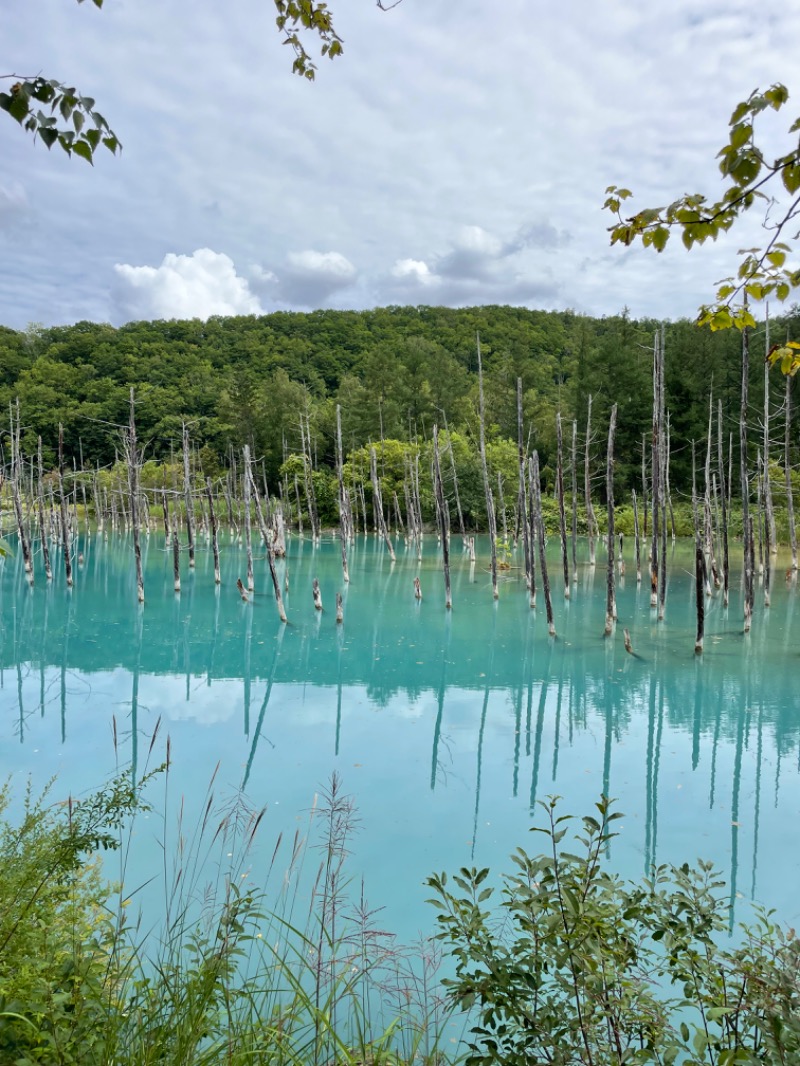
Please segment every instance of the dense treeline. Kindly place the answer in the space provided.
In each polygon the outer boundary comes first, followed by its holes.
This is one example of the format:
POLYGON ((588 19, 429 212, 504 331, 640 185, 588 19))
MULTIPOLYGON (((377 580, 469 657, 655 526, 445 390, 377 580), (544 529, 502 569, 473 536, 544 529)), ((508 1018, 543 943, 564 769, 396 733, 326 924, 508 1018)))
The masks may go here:
MULTIPOLYGON (((0 400, 5 407, 19 397, 23 453, 35 453, 37 436, 42 436, 45 464, 53 464, 61 422, 67 459, 105 466, 114 461, 120 438, 113 428, 127 422, 130 385, 135 386, 138 431, 148 459, 164 460, 180 447, 181 423, 188 422, 205 471, 214 474, 231 450, 249 444, 273 480, 289 454, 301 451, 300 412, 310 420, 313 459, 320 468, 333 466, 336 405, 340 406, 346 456, 374 440, 429 441, 435 422, 457 431, 467 450, 474 451, 478 435, 476 333, 481 335, 488 440, 499 447, 517 438, 516 381, 521 377, 526 444, 539 450, 546 484, 553 472, 556 412, 568 423, 577 418, 582 450, 589 395, 593 397, 594 456, 600 463, 610 407, 618 403, 616 478, 621 492, 639 484, 643 438, 649 435, 652 417, 652 344, 658 323, 622 315, 597 319, 572 313, 492 306, 475 308, 393 307, 360 312, 325 311, 183 321, 134 322, 120 328, 88 322, 17 332, 0 326, 0 400)), ((707 433, 709 389, 722 403, 727 428, 735 432, 740 411, 741 335, 735 331, 714 334, 680 320, 666 325, 666 405, 671 417, 671 480, 675 490, 687 492, 691 478, 691 440, 702 441, 707 433)), ((750 399, 754 439, 763 405, 764 327, 751 332, 750 399)), ((773 406, 776 452, 782 439, 783 379, 773 371, 773 406)), ((800 308, 769 326, 776 340, 800 335, 800 308)), ((738 463, 736 431, 733 462, 738 463)))

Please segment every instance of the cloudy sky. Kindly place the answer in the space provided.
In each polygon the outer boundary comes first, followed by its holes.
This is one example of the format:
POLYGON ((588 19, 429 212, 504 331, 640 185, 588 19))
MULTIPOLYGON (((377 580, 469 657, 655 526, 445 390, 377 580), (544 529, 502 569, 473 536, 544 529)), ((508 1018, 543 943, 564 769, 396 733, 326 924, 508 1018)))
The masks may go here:
POLYGON ((521 0, 406 0, 386 14, 371 0, 330 0, 345 54, 333 62, 321 60, 314 84, 290 74, 291 56, 274 29, 274 0, 105 0, 103 10, 71 0, 3 0, 0 74, 55 76, 94 98, 125 147, 120 157, 99 149, 96 166, 49 151, 0 113, 0 324, 22 329, 30 322, 110 321, 403 304, 509 304, 611 315, 627 305, 634 315, 689 316, 729 271, 737 249, 759 239, 757 228, 734 232, 716 245, 687 254, 677 242, 662 254, 608 247, 609 218, 600 210, 607 184, 626 184, 637 194, 632 206, 653 206, 693 191, 719 192, 715 161, 734 103, 780 79, 793 95, 785 116, 774 116, 766 136, 779 149, 778 134, 800 110, 800 9, 782 0, 742 3, 737 0, 567 0, 560 4, 521 0))

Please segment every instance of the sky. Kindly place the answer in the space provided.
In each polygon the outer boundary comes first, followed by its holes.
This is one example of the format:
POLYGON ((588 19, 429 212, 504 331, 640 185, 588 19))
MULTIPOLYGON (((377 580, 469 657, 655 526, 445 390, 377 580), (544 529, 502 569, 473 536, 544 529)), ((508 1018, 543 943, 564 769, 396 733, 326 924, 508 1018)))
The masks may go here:
POLYGON ((314 83, 291 74, 292 55, 275 28, 274 0, 105 0, 102 10, 73 0, 2 0, 0 74, 54 76, 93 98, 124 146, 118 157, 99 148, 94 166, 37 142, 0 112, 0 324, 17 329, 87 320, 106 322, 384 306, 505 304, 610 316, 627 306, 634 317, 690 317, 735 267, 737 250, 762 240, 757 219, 688 254, 676 237, 663 253, 608 246, 611 216, 601 210, 607 185, 620 184, 633 190, 632 209, 669 203, 687 191, 718 195, 722 187, 715 160, 735 104, 755 90, 783 80, 792 96, 783 114, 766 116, 763 135, 776 154, 792 147, 784 132, 800 110, 800 8, 784 1, 565 0, 561 4, 519 0, 405 0, 385 13, 371 0, 329 0, 345 54, 331 62, 320 58, 314 83))

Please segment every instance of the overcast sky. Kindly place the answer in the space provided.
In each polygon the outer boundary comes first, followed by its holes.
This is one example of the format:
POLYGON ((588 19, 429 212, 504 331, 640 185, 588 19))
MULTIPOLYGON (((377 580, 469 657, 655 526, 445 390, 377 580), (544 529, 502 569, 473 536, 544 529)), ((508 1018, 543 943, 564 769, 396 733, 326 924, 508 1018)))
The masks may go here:
POLYGON ((25 325, 256 313, 278 309, 361 308, 390 304, 505 304, 613 315, 627 304, 634 316, 685 317, 713 295, 713 282, 729 273, 737 249, 759 239, 755 227, 688 255, 677 240, 664 253, 607 246, 610 217, 600 210, 607 184, 620 183, 634 189, 633 208, 662 204, 685 192, 720 190, 715 161, 734 103, 780 79, 794 98, 768 131, 773 140, 800 110, 800 9, 785 1, 591 0, 406 0, 386 14, 371 0, 330 0, 345 54, 332 62, 321 60, 314 84, 291 75, 291 55, 275 31, 273 0, 105 0, 103 10, 71 0, 4 0, 0 24, 0 74, 55 76, 94 98, 125 147, 118 158, 99 148, 94 168, 56 148, 49 152, 0 113, 0 324, 24 329, 25 325))

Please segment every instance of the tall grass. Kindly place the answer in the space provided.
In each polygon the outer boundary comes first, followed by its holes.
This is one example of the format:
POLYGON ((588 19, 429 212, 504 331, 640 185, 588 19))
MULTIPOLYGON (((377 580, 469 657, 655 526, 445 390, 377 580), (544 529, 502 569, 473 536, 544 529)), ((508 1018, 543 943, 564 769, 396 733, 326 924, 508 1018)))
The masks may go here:
MULTIPOLYGON (((354 884, 348 873, 349 847, 358 822, 354 804, 335 774, 311 807, 304 830, 264 845, 265 810, 252 808, 243 794, 222 795, 213 775, 197 818, 190 818, 181 800, 175 819, 162 814, 160 833, 161 869, 133 872, 132 830, 141 811, 155 812, 149 798, 161 780, 163 811, 170 810, 171 766, 168 740, 166 761, 137 787, 126 772, 90 798, 52 805, 49 792, 38 798, 28 794, 21 822, 0 821, 0 1062, 132 1066, 211 1066, 215 1064, 311 1064, 439 1061, 448 1014, 436 978, 437 954, 427 941, 410 948, 400 946, 368 904, 363 884, 354 884), (119 883, 108 884, 95 856, 100 849, 116 850, 120 858, 119 883)), ((0 790, 0 818, 4 818, 10 795, 0 790)))

